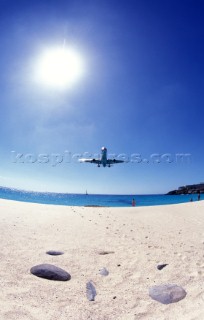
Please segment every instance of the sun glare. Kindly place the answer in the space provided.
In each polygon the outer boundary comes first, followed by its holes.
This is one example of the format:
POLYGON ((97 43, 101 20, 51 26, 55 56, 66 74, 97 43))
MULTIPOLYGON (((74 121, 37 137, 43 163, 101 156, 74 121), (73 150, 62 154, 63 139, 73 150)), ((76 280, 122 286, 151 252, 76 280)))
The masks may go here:
POLYGON ((37 79, 42 83, 47 86, 59 88, 66 88, 72 86, 83 74, 83 65, 81 56, 74 50, 70 49, 60 48, 62 49, 50 49, 43 53, 39 60, 37 67, 37 79))

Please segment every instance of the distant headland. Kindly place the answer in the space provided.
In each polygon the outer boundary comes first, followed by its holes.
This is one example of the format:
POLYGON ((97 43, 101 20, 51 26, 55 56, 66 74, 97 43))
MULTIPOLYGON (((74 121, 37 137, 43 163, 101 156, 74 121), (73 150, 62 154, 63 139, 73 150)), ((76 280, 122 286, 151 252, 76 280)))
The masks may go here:
POLYGON ((187 194, 191 194, 204 193, 204 183, 199 183, 201 184, 197 184, 182 186, 180 187, 176 190, 171 191, 166 194, 168 195, 176 195, 187 194))

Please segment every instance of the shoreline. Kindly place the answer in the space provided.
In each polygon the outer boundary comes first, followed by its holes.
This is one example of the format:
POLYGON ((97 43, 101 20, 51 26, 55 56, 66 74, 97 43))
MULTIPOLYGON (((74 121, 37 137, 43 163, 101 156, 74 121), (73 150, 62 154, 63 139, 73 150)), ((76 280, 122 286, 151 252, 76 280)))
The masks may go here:
MULTIPOLYGON (((54 198, 49 201, 36 200, 30 199, 32 200, 24 199, 16 199, 5 197, 0 196, 0 200, 14 201, 22 203, 38 204, 55 206, 76 207, 93 207, 116 208, 128 208, 132 207, 132 201, 133 197, 136 201, 136 205, 133 207, 140 207, 138 208, 147 207, 157 207, 172 205, 182 204, 186 204, 190 202, 200 202, 204 201, 204 199, 197 200, 197 197, 191 197, 190 198, 188 194, 186 199, 182 199, 184 195, 180 196, 172 196, 175 197, 179 197, 183 202, 174 202, 174 199, 167 203, 160 199, 160 203, 156 203, 154 199, 148 199, 149 196, 145 195, 143 196, 139 196, 135 195, 127 200, 127 198, 123 199, 101 199, 91 199, 89 203, 85 202, 81 199, 71 199, 63 201, 56 198, 54 203, 53 200, 54 198), (109 202, 112 202, 112 205, 109 205, 109 202), (125 205, 124 202, 129 202, 125 205), (148 197, 145 199, 142 197, 148 197), (55 202, 59 200, 59 203, 55 202), (91 203, 92 200, 95 203, 91 203), (70 203, 65 202, 69 201, 70 203), (114 201, 114 206, 113 204, 114 201)), ((127 197, 123 195, 122 197, 127 197)), ((170 195, 166 197, 171 197, 170 195)))
POLYGON ((26 201, 15 199, 0 198, 0 200, 11 201, 19 203, 31 204, 36 205, 34 204, 40 205, 51 206, 68 207, 82 208, 80 207, 89 208, 116 208, 120 209, 139 208, 143 208, 162 207, 178 205, 184 205, 190 203, 204 202, 204 199, 198 200, 197 199, 192 201, 175 203, 166 203, 150 205, 138 205, 132 206, 131 202, 129 205, 125 206, 112 206, 93 204, 85 204, 81 205, 75 204, 69 204, 49 203, 26 201))
POLYGON ((144 320, 151 319, 188 320, 204 318, 204 311, 199 306, 203 305, 204 297, 204 288, 202 284, 204 273, 204 261, 203 254, 204 236, 203 201, 174 205, 123 208, 119 207, 83 207, 40 204, 0 199, 0 227, 2 248, 1 249, 1 279, 2 289, 0 295, 0 319, 5 320, 43 320, 85 320, 89 319, 100 320, 144 320), (165 283, 174 283, 183 287, 188 292, 184 300, 168 305, 164 305, 150 298, 148 292, 150 287, 165 283), (43 263, 47 263, 55 265, 65 270, 71 274, 71 280, 66 282, 51 281, 33 276, 30 272, 31 267, 43 263), (95 301, 88 301, 86 295, 86 285, 87 281, 92 281, 97 291, 95 301), (56 250, 63 251, 64 255, 56 256, 50 256, 45 253, 49 250, 56 250), (100 268, 106 268, 109 272, 108 276, 104 277, 99 274, 100 268), (168 264, 161 272, 156 268, 158 264, 168 264), (100 252, 110 252, 101 256, 100 252))
MULTIPOLYGON (((32 192, 14 189, 4 188, 0 187, 0 198, 5 199, 23 202, 32 203, 38 203, 50 205, 75 206, 93 206, 127 208, 132 206, 133 199, 135 199, 137 207, 150 206, 160 206, 181 203, 194 202, 198 200, 198 194, 188 195, 178 195, 156 194, 140 195, 136 194, 132 195, 96 194, 80 194, 52 193, 32 192)), ((204 200, 204 196, 201 194, 199 197, 200 200, 204 200)))

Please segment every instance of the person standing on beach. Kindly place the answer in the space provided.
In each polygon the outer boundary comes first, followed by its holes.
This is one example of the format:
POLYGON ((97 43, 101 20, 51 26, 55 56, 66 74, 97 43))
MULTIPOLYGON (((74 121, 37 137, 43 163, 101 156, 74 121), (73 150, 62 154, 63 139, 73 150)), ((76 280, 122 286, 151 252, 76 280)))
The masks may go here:
POLYGON ((136 202, 134 198, 132 200, 132 206, 134 207, 136 204, 136 202))
POLYGON ((198 202, 200 199, 200 191, 198 194, 198 202))

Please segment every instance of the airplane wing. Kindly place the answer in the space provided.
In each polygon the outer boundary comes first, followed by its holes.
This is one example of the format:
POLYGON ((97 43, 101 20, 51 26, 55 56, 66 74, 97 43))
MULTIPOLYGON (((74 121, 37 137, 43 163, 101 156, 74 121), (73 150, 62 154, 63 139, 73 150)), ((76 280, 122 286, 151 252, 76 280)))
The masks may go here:
POLYGON ((101 160, 99 159, 94 159, 86 158, 88 159, 83 158, 78 160, 80 161, 78 162, 83 162, 92 163, 100 165, 101 164, 101 160))
POLYGON ((120 163, 124 163, 126 161, 121 160, 111 159, 107 159, 107 163, 108 165, 120 163))

